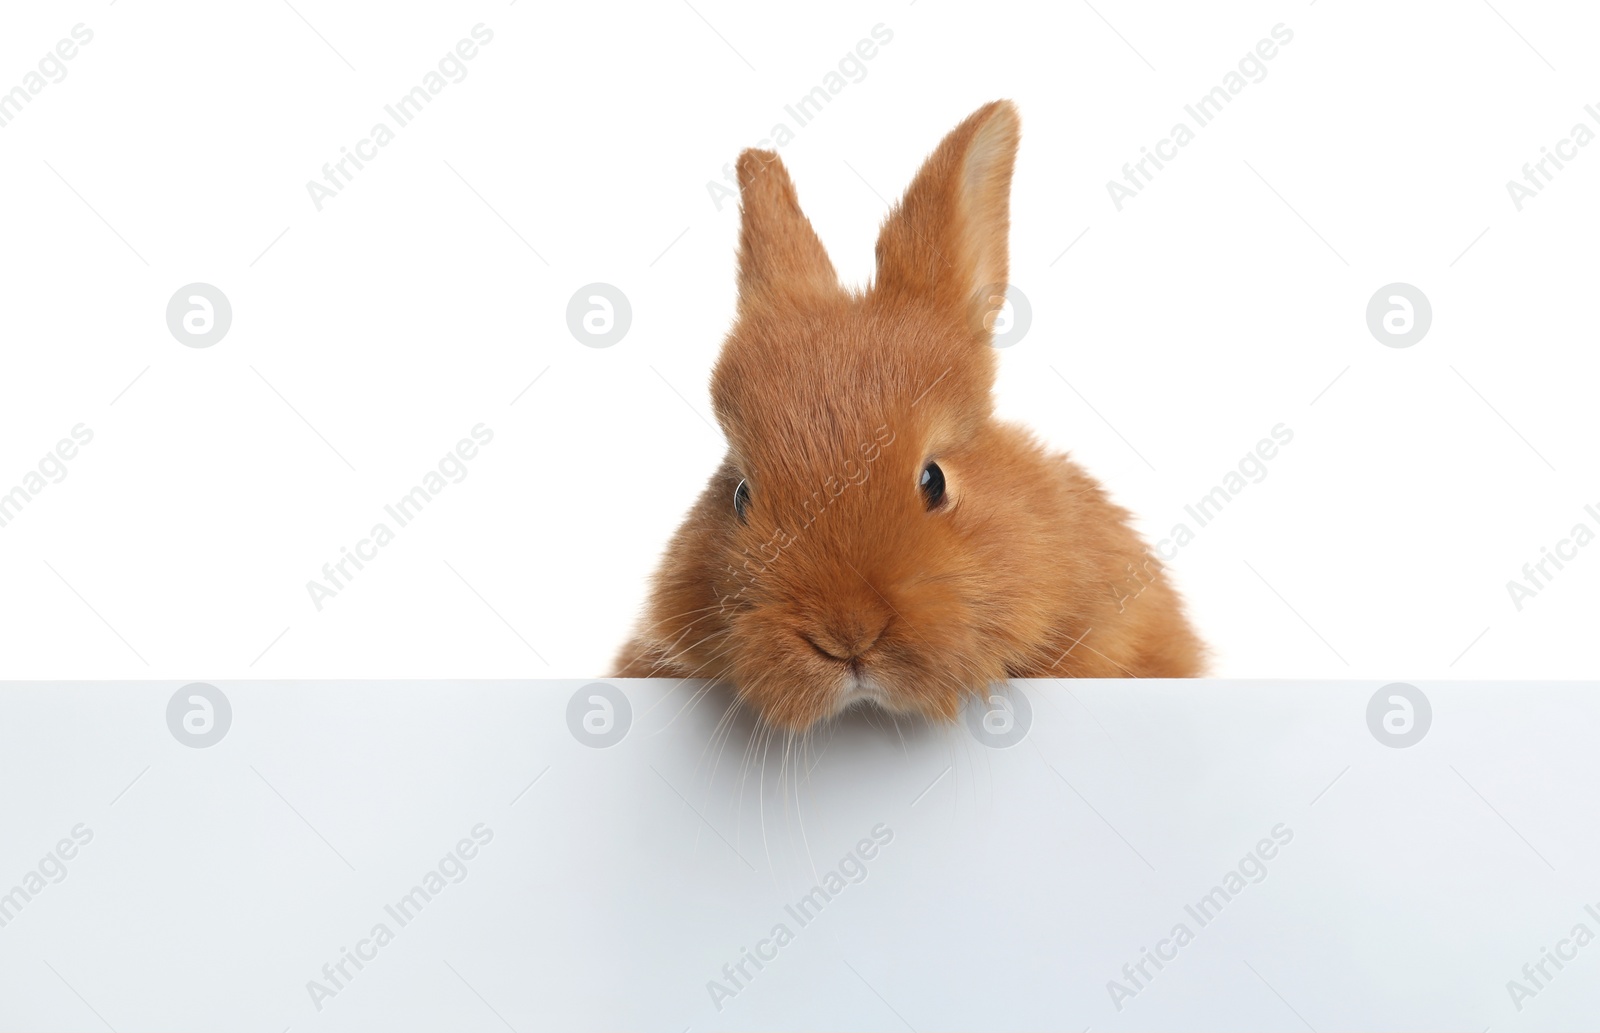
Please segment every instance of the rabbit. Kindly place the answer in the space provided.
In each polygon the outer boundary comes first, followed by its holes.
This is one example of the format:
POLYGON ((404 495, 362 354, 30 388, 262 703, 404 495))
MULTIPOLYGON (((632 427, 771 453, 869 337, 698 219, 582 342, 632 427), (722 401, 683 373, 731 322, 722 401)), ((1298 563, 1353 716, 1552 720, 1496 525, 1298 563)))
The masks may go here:
POLYGON ((615 660, 613 677, 707 678, 727 683, 768 725, 800 733, 863 700, 895 713, 952 721, 967 699, 1010 677, 1200 677, 1206 654, 1160 564, 1098 483, 1064 453, 1051 453, 1024 428, 995 418, 991 396, 998 368, 991 330, 1008 278, 1009 194, 1021 123, 1014 104, 1001 99, 970 114, 930 155, 879 231, 875 279, 864 291, 843 289, 776 152, 749 149, 736 162, 742 220, 737 253, 738 313, 712 372, 710 396, 729 451, 664 552, 639 627, 615 660))

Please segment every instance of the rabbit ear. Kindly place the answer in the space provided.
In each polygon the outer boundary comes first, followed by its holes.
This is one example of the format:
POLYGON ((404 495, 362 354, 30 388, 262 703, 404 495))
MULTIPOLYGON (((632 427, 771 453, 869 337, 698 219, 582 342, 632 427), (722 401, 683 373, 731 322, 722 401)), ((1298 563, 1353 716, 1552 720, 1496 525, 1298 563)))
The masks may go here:
POLYGON ((1006 99, 983 106, 950 132, 927 160, 883 226, 878 239, 876 295, 935 305, 939 310, 969 321, 981 338, 988 340, 999 297, 1008 275, 1009 194, 1019 137, 1019 119, 1015 106, 1006 99))
POLYGON ((737 161, 742 217, 738 259, 739 310, 788 301, 800 301, 841 294, 837 274, 823 246, 799 206, 796 193, 786 169, 775 152, 747 148, 737 161))

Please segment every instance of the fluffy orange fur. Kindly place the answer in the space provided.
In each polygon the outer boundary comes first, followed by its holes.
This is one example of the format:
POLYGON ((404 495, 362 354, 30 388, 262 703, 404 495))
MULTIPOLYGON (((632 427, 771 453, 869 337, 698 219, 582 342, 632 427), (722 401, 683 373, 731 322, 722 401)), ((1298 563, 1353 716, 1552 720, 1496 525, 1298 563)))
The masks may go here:
POLYGON ((1014 105, 998 100, 970 115, 934 150, 880 230, 875 281, 865 292, 843 289, 776 153, 747 149, 737 163, 741 195, 738 314, 712 375, 712 399, 730 451, 665 551, 641 625, 616 660, 614 677, 702 677, 726 681, 772 725, 800 731, 864 698, 893 711, 953 719, 967 695, 1011 677, 1192 677, 1203 673, 1204 648, 1185 617, 1180 599, 1120 508, 1068 455, 1046 451, 1025 429, 996 419, 991 398, 997 365, 990 327, 1008 272, 1009 193, 1020 128, 1014 105), (932 508, 918 483, 930 461, 945 474, 946 497, 932 508), (741 480, 748 493, 741 515, 734 501, 741 480))

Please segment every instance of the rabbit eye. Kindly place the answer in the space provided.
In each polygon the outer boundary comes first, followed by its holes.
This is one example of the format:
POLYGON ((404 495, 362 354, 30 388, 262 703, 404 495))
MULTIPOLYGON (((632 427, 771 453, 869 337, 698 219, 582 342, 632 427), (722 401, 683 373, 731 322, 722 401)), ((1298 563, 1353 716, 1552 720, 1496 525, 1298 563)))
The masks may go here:
POLYGON ((750 502, 750 492, 747 482, 741 479, 736 487, 733 500, 735 513, 741 522, 747 522, 747 512, 750 502))
POLYGON ((919 486, 929 510, 937 509, 943 502, 945 498, 945 476, 937 463, 929 462, 922 472, 919 486))

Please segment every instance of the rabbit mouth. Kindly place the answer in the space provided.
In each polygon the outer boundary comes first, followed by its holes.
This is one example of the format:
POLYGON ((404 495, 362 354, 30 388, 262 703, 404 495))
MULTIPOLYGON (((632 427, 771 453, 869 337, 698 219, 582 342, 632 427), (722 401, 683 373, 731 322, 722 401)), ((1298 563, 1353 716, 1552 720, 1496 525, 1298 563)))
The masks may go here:
POLYGON ((860 702, 870 702, 884 708, 889 702, 889 694, 884 686, 866 671, 860 661, 853 661, 842 682, 838 694, 838 701, 836 712, 842 711, 860 702))
POLYGON ((882 635, 881 631, 861 648, 846 651, 846 655, 838 655, 841 650, 825 648, 810 635, 802 632, 800 636, 820 658, 837 671, 833 711, 835 715, 859 703, 868 702, 887 709, 890 699, 888 687, 878 680, 870 669, 868 653, 882 635))

